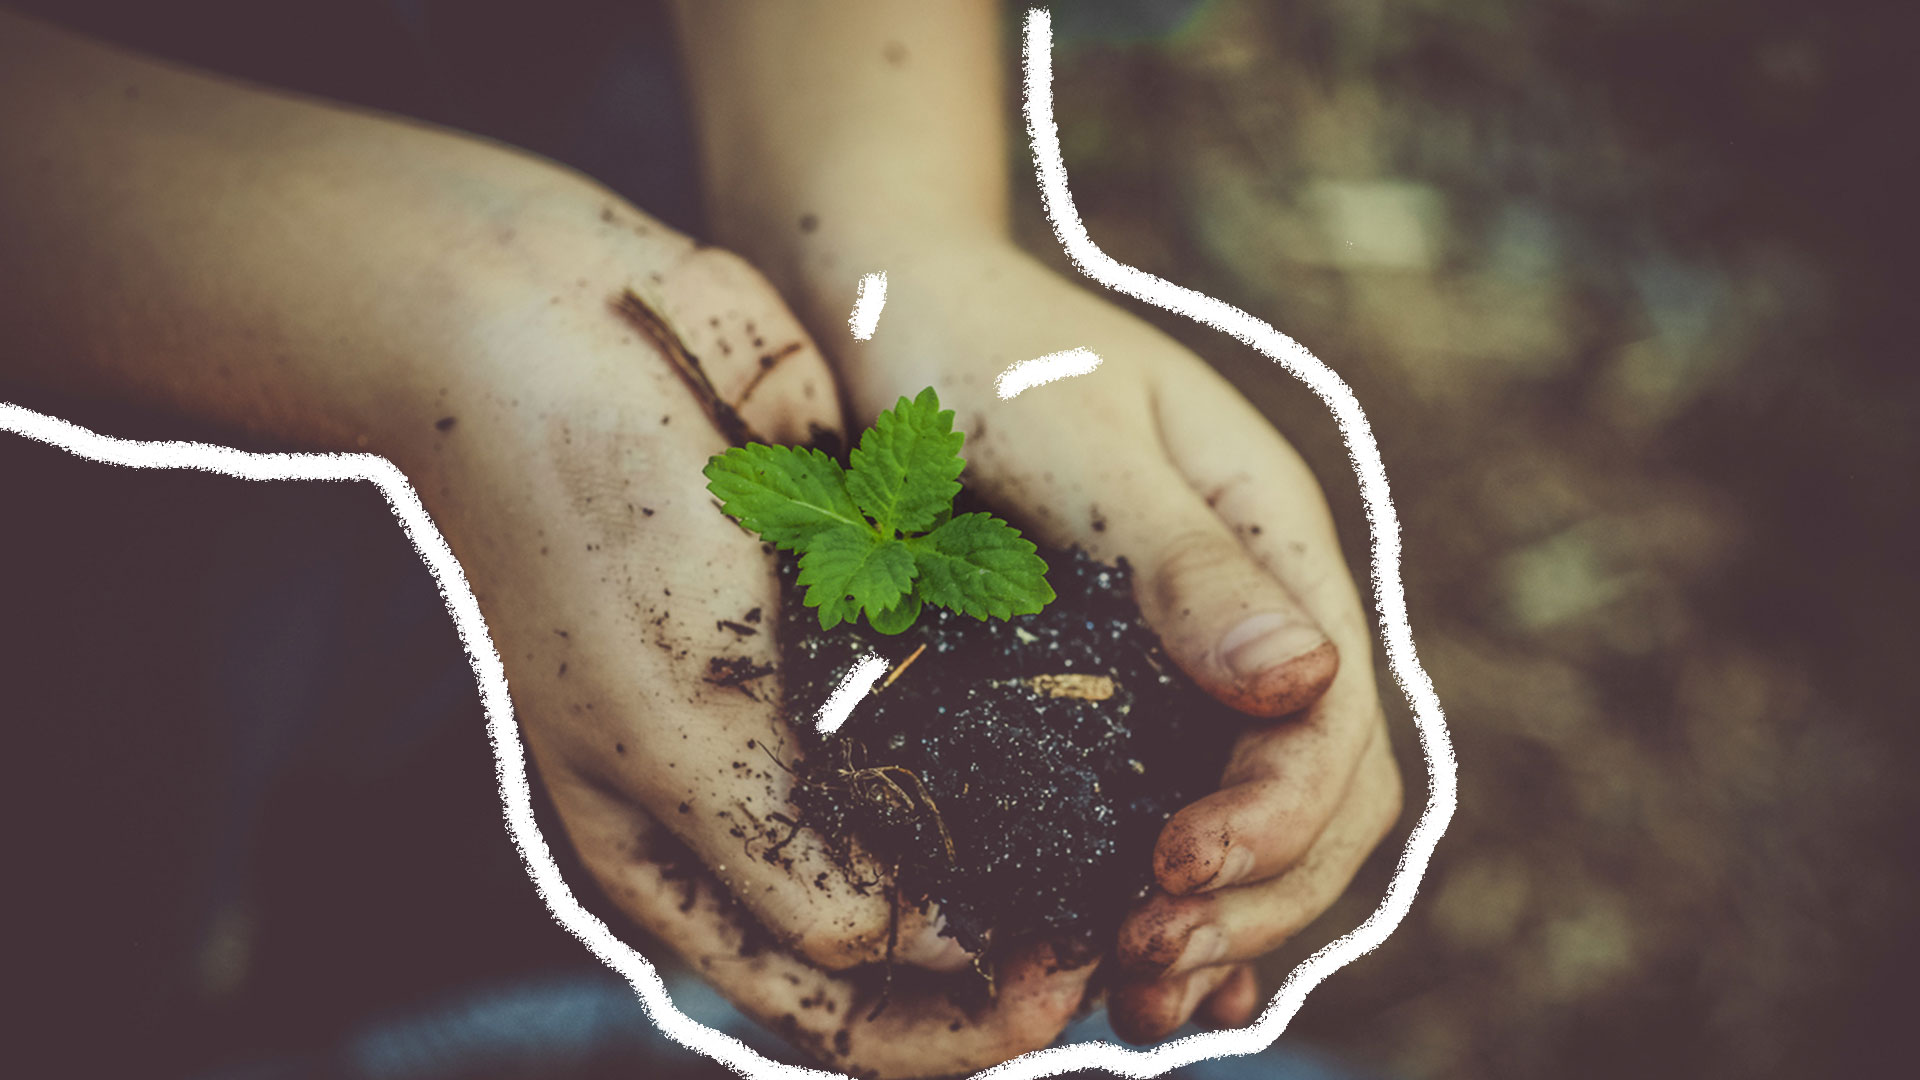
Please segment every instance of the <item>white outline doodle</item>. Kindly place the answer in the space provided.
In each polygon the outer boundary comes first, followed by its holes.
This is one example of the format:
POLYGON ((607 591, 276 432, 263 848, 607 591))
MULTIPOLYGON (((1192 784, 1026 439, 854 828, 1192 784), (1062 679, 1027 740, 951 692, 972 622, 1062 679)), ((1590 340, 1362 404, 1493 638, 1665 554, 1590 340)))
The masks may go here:
MULTIPOLYGON (((1313 987, 1343 965, 1378 946, 1405 917, 1433 850, 1456 806, 1456 766, 1437 696, 1415 655, 1399 573, 1399 532, 1378 450, 1360 406, 1342 381, 1295 341, 1235 307, 1116 262, 1099 249, 1085 232, 1068 190, 1052 113, 1050 16, 1034 7, 1025 23, 1025 115, 1049 220, 1075 266, 1101 284, 1228 333, 1271 358, 1317 393, 1332 411, 1346 442, 1371 526, 1374 592, 1391 672, 1410 703, 1429 768, 1429 799, 1379 908, 1357 928, 1296 966, 1254 1027, 1195 1035, 1142 1052, 1107 1042, 1059 1046, 1021 1056, 977 1074, 980 1080, 1036 1080, 1072 1070, 1098 1068, 1141 1079, 1206 1058, 1257 1053, 1277 1039, 1313 987)), ((117 439, 10 403, 0 402, 0 430, 53 446, 88 460, 131 468, 200 470, 248 480, 368 481, 377 486, 433 577, 452 616, 478 683, 508 832, 539 895, 557 921, 635 989, 650 1020, 667 1036, 747 1077, 798 1080, 840 1075, 769 1060, 736 1038, 690 1019, 675 1006, 653 965, 583 907, 566 884, 533 817, 526 762, 501 661, 463 571, 405 476, 389 460, 365 453, 254 453, 203 443, 117 439)))
POLYGON ((1314 391, 1333 412, 1357 477, 1371 533, 1373 591, 1391 673, 1411 707, 1429 774, 1428 804, 1413 829, 1380 905, 1361 925, 1295 966, 1254 1025, 1243 1029, 1201 1033, 1143 1052, 1108 1043, 1051 1048, 981 1074, 1024 1080, 1070 1069, 1099 1068, 1143 1079, 1202 1059, 1258 1053, 1274 1042, 1300 1008, 1308 992, 1341 967, 1376 948, 1405 918, 1435 847, 1457 806, 1457 768, 1442 709, 1428 674, 1419 666, 1409 626, 1400 569, 1400 537, 1397 513, 1389 495, 1383 463, 1366 417, 1350 388, 1303 346, 1263 321, 1231 305, 1119 262, 1100 249, 1086 232, 1068 187, 1053 110, 1051 17, 1045 8, 1033 7, 1025 19, 1023 110, 1047 217, 1074 267, 1104 286, 1226 333, 1270 358, 1314 391), (1048 1064, 1048 1072, 1007 1067, 1029 1061, 1048 1064))

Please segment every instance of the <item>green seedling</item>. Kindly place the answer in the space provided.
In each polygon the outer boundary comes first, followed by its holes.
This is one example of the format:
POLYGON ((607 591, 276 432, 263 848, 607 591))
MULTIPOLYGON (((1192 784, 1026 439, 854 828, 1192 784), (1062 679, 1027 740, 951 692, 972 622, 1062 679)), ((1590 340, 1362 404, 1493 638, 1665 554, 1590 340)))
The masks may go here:
POLYGON ((894 635, 909 629, 927 603, 985 620, 1037 613, 1055 597, 1036 547, 1007 522, 988 513, 953 514, 953 502, 960 489, 965 434, 952 430, 954 412, 941 410, 935 390, 929 388, 880 415, 850 455, 847 469, 818 449, 749 444, 713 457, 703 472, 724 511, 766 541, 799 555, 798 584, 807 588, 803 603, 817 609, 823 630, 864 616, 876 631, 894 635))

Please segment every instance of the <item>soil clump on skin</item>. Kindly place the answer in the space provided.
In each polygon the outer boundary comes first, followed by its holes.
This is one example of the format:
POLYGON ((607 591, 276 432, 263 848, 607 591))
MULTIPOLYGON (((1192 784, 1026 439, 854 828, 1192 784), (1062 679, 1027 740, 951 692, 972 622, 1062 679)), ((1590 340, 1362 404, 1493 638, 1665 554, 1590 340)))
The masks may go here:
POLYGON ((892 868, 903 900, 938 903, 952 935, 968 949, 1033 936, 1104 949, 1124 913, 1152 884, 1152 850, 1162 825, 1175 811, 1216 789, 1230 748, 1245 719, 1208 696, 1174 666, 1138 613, 1128 566, 1100 564, 1081 551, 1042 551, 1058 599, 1039 614, 985 622, 929 606, 907 632, 889 638, 861 624, 820 630, 816 610, 802 606, 794 558, 783 558, 782 658, 789 719, 808 752, 796 769, 799 821, 845 851, 850 836, 892 868), (815 712, 859 659, 871 650, 891 662, 893 680, 862 699, 840 731, 825 737, 815 732, 815 712))

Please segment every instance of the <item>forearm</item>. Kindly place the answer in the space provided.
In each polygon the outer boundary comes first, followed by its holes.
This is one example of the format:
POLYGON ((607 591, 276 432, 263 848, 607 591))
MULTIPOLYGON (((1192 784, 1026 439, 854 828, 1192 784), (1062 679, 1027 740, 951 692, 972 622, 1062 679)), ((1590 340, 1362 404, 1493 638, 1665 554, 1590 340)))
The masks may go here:
POLYGON ((815 281, 857 278, 862 270, 893 267, 922 249, 1005 242, 1008 227, 1006 123, 999 6, 991 0, 937 0, 903 3, 869 0, 767 4, 719 4, 678 0, 679 23, 700 137, 709 214, 722 242, 750 255, 798 304, 817 308, 825 299, 815 281))
POLYGON ((0 12, 0 109, 8 134, 0 149, 0 384, 119 399, 307 446, 355 446, 392 411, 445 386, 445 373, 428 368, 425 336, 458 332, 462 298, 453 274, 463 236, 478 250, 491 239, 474 233, 473 203, 492 199, 502 219, 537 169, 470 140, 187 72, 0 12))

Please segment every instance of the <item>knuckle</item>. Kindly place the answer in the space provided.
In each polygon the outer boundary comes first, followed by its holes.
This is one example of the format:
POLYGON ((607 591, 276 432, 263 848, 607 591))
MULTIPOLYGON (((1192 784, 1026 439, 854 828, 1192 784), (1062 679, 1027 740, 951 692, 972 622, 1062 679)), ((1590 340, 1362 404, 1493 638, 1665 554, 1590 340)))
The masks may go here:
POLYGON ((1238 545, 1218 530, 1189 527, 1175 534, 1162 545, 1155 561, 1157 573, 1168 586, 1175 587, 1188 580, 1217 569, 1222 562, 1236 558, 1239 553, 1238 545))
POLYGON ((1175 533, 1161 544, 1151 560, 1151 585, 1143 598, 1157 613, 1178 623, 1190 622, 1214 600, 1224 598, 1211 595, 1218 589, 1221 568, 1232 565, 1244 556, 1237 544, 1219 530, 1188 526, 1175 533))

